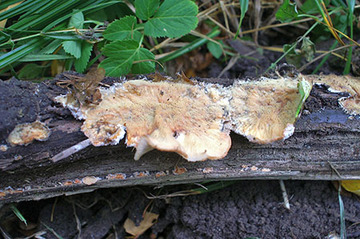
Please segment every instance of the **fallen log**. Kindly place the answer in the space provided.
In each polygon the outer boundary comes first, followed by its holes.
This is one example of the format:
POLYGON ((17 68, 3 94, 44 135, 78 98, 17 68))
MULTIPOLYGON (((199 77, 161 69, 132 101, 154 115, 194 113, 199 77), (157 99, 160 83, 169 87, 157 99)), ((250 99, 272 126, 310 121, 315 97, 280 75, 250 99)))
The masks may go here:
MULTIPOLYGON (((140 185, 163 185, 178 184, 212 180, 282 179, 329 180, 360 179, 360 117, 348 115, 339 107, 338 99, 347 94, 342 92, 332 92, 322 85, 314 86, 308 99, 305 103, 303 115, 296 121, 294 134, 285 141, 279 141, 269 144, 257 144, 249 142, 245 137, 231 133, 232 146, 226 157, 219 160, 209 160, 201 162, 188 162, 175 153, 154 150, 144 155, 137 161, 133 160, 135 151, 131 148, 126 148, 124 144, 99 147, 90 146, 57 162, 51 160, 54 156, 87 139, 80 129, 82 122, 74 118, 69 111, 53 101, 56 96, 67 93, 65 89, 58 87, 52 80, 36 84, 13 79, 0 82, 0 204, 26 200, 36 200, 63 195, 68 195, 92 191, 99 188, 140 185), (7 140, 16 125, 42 121, 50 128, 51 134, 46 141, 34 141, 26 145, 10 146, 7 140)), ((115 79, 107 79, 110 84, 115 79)))

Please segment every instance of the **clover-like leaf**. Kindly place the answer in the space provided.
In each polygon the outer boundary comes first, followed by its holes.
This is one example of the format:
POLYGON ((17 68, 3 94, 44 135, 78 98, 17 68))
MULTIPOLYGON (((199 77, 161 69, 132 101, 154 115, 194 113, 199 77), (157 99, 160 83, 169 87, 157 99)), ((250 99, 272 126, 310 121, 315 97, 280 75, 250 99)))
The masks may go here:
POLYGON ((290 0, 284 0, 283 4, 281 5, 276 14, 276 19, 282 22, 289 22, 296 18, 297 17, 299 13, 298 14, 297 8, 295 3, 290 3, 290 0))
POLYGON ((159 6, 159 0, 136 0, 135 2, 136 16, 141 19, 143 20, 147 20, 152 16, 153 16, 155 12, 159 6))
POLYGON ((198 21, 196 16, 198 12, 198 8, 195 3, 189 0, 165 0, 160 6, 159 10, 155 14, 152 18, 151 18, 145 23, 144 32, 147 35, 154 37, 179 37, 188 33, 192 30, 196 28, 198 21))
POLYGON ((141 33, 135 30, 136 25, 137 21, 135 17, 133 16, 125 16, 127 17, 122 18, 111 23, 104 32, 103 35, 105 39, 115 41, 115 40, 134 39, 138 41, 141 37, 141 33))
POLYGON ((82 42, 81 51, 81 56, 80 58, 75 60, 74 65, 77 72, 82 73, 86 68, 90 58, 91 53, 93 46, 93 45, 85 41, 82 42))
POLYGON ((150 62, 147 60, 154 60, 154 56, 148 49, 142 48, 138 42, 134 40, 125 40, 123 41, 116 41, 105 46, 103 52, 108 58, 101 62, 100 67, 104 68, 108 76, 118 77, 126 74, 131 71, 134 73, 148 73, 154 70, 155 65, 154 62, 150 62))
POLYGON ((313 59, 316 52, 316 48, 314 43, 311 41, 309 37, 304 37, 302 42, 301 51, 304 56, 309 63, 312 59, 313 59))
POLYGON ((136 53, 134 57, 134 61, 131 69, 131 73, 138 74, 144 74, 153 72, 155 69, 155 65, 154 58, 155 58, 152 52, 151 53, 148 49, 142 48, 140 48, 136 53))
MULTIPOLYGON (((65 51, 73 56, 77 59, 79 59, 81 56, 81 50, 82 50, 81 46, 82 44, 80 40, 75 40, 73 41, 64 41, 62 44, 65 51)), ((68 26, 78 28, 78 29, 83 27, 84 20, 84 16, 82 12, 77 12, 79 13, 75 13, 70 19, 68 26)))
POLYGON ((301 101, 299 103, 296 113, 295 117, 299 117, 301 111, 303 107, 303 105, 305 101, 309 96, 312 88, 312 86, 307 80, 303 79, 299 81, 299 85, 298 86, 299 92, 301 96, 301 101))
MULTIPOLYGON (((207 43, 207 47, 211 54, 217 59, 219 59, 223 52, 223 51, 220 45, 210 41, 207 43)), ((219 43, 222 44, 222 42, 219 43)))
POLYGON ((62 44, 65 51, 73 56, 77 59, 79 59, 81 56, 81 45, 82 45, 80 40, 78 41, 64 41, 62 44))
POLYGON ((69 25, 67 26, 72 27, 74 27, 78 29, 79 29, 83 28, 84 18, 84 16, 82 12, 78 12, 71 16, 73 17, 70 18, 69 25))

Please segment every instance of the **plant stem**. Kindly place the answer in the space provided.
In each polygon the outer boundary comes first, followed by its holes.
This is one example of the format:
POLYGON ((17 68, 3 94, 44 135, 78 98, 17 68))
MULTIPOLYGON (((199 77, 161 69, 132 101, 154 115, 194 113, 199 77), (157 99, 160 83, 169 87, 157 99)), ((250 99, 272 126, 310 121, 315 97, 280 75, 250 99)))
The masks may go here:
POLYGON ((270 70, 276 67, 276 66, 280 61, 281 60, 290 52, 296 47, 296 45, 302 41, 313 29, 317 26, 319 22, 317 22, 313 24, 305 33, 296 43, 296 44, 293 44, 282 56, 269 66, 265 72, 263 73, 267 73, 270 70))
MULTIPOLYGON (((201 46, 209 41, 208 39, 204 38, 200 38, 181 48, 170 54, 160 58, 161 59, 157 59, 161 62, 166 62, 174 59, 191 51, 201 46)), ((212 38, 213 38, 219 35, 220 34, 220 30, 217 28, 216 28, 208 34, 207 37, 212 38)))

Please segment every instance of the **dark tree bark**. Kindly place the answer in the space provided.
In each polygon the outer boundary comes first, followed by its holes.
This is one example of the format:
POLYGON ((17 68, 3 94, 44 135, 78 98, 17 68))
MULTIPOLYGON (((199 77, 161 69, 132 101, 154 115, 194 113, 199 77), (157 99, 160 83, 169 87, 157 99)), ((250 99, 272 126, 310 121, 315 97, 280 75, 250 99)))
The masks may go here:
POLYGON ((212 180, 279 179, 326 180, 360 179, 360 117, 346 115, 338 106, 337 99, 342 95, 327 92, 324 88, 314 87, 305 105, 305 111, 297 122, 294 135, 287 140, 265 145, 260 145, 248 142, 244 137, 231 133, 232 146, 227 156, 222 160, 191 163, 174 153, 154 151, 146 154, 138 161, 133 160, 134 152, 133 148, 126 148, 122 141, 118 146, 95 147, 91 146, 63 160, 56 162, 50 160, 54 155, 86 139, 80 130, 81 122, 74 119, 69 111, 51 101, 53 97, 65 92, 65 90, 56 86, 53 81, 36 84, 12 79, 7 81, 0 81, 0 144, 7 145, 6 139, 17 124, 37 121, 46 122, 51 129, 52 133, 48 140, 43 142, 36 141, 26 146, 9 147, 6 151, 0 151, 0 204, 15 201, 41 199, 66 194, 66 195, 91 191, 99 188, 138 185, 146 185, 155 184, 159 185, 176 184, 212 180))

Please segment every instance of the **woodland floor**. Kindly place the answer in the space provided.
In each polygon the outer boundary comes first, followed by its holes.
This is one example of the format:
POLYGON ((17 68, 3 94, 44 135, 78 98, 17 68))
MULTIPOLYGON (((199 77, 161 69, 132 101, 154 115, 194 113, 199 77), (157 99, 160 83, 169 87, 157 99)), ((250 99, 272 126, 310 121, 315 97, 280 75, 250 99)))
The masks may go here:
MULTIPOLYGON (((163 199, 151 199, 146 196, 163 195, 185 190, 196 185, 187 185, 167 186, 162 188, 148 187, 134 187, 98 190, 94 192, 66 197, 61 197, 38 201, 22 202, 16 205, 28 222, 28 227, 20 222, 13 213, 7 204, 0 210, 1 226, 0 236, 6 237, 5 231, 10 234, 11 238, 28 236, 35 233, 42 234, 42 238, 124 238, 130 236, 124 230, 123 225, 126 218, 131 218, 135 222, 140 222, 144 211, 148 210, 159 215, 158 222, 138 238, 264 238, 326 238, 330 233, 340 234, 340 215, 339 202, 337 190, 331 182, 323 181, 285 181, 286 188, 290 201, 290 210, 285 209, 280 186, 278 181, 238 181, 221 189, 199 195, 181 196, 163 199)), ((270 53, 265 51, 263 55, 256 53, 252 56, 255 60, 242 58, 228 71, 223 74, 222 78, 254 77, 262 72, 281 55, 277 53, 270 53)), ((346 226, 348 238, 360 238, 360 202, 358 197, 345 192, 342 196, 344 204, 346 220, 346 226)), ((214 60, 202 73, 196 72, 203 77, 217 77, 227 64, 214 60)), ((326 74, 332 73, 341 74, 343 68, 337 60, 331 60, 320 70, 326 74)), ((243 55, 252 50, 236 42, 230 42, 232 46, 243 55)), ((312 73, 310 69, 303 73, 312 73)))

